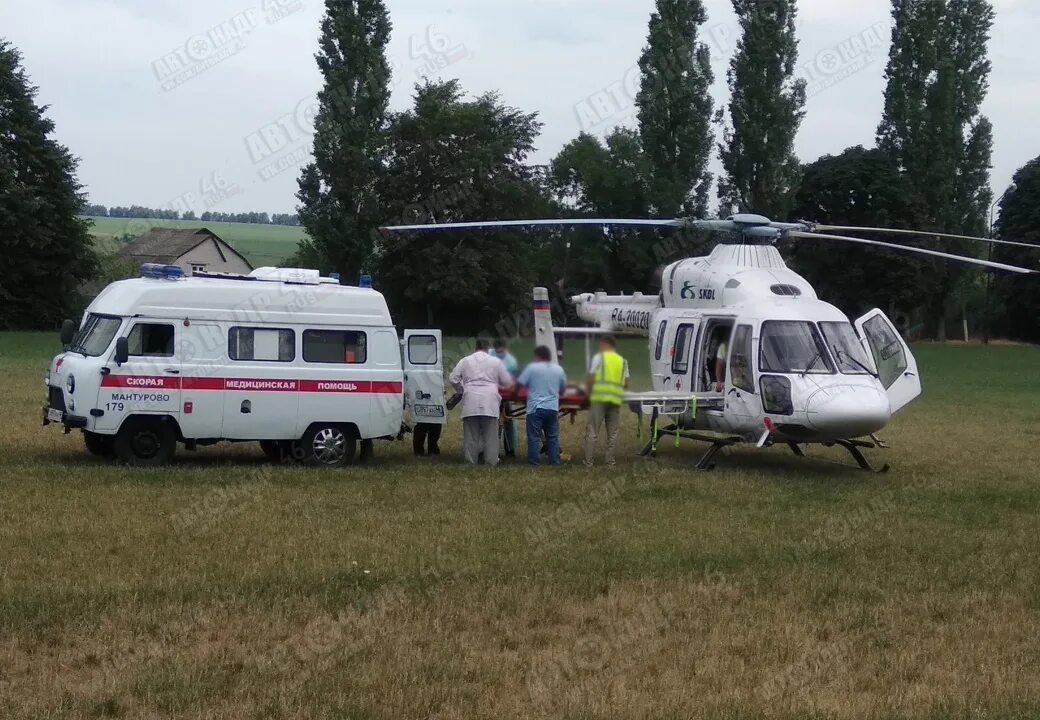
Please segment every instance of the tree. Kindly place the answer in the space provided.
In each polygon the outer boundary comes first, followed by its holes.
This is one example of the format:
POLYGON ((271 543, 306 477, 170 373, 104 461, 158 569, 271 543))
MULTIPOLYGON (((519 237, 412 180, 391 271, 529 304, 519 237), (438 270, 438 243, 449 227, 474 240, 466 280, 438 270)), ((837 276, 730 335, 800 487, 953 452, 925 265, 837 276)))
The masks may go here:
MULTIPOLYGON (((494 93, 467 100, 457 80, 422 84, 415 89, 413 108, 392 118, 386 174, 379 186, 384 209, 383 222, 422 223, 537 217, 549 211, 549 201, 536 172, 525 164, 541 127, 536 116, 504 105, 494 93)), ((451 330, 474 331, 477 318, 487 318, 487 329, 513 309, 528 306, 531 285, 535 279, 535 251, 546 243, 535 234, 497 232, 392 236, 379 241, 374 262, 378 284, 402 316, 451 330)))
POLYGON ((719 182, 720 213, 727 216, 734 209, 765 214, 777 219, 785 219, 798 178, 799 164, 794 154, 794 142, 803 117, 806 98, 805 80, 794 80, 797 57, 797 42, 795 34, 796 0, 732 0, 742 34, 728 72, 728 82, 731 93, 728 124, 719 148, 725 174, 719 182))
MULTIPOLYGON (((795 196, 792 216, 831 224, 902 228, 913 228, 919 214, 911 183, 885 152, 858 146, 846 150, 839 156, 825 156, 804 168, 800 186, 795 196)), ((929 260, 916 258, 909 260, 884 249, 842 244, 828 246, 825 241, 797 240, 785 253, 792 267, 806 277, 824 300, 837 306, 854 318, 874 306, 909 313, 919 306, 919 284, 929 268, 929 260)), ((877 236, 878 240, 891 241, 891 237, 877 236)), ((899 240, 903 244, 916 244, 911 241, 899 240)))
POLYGON ((706 217, 712 176, 708 169, 714 138, 712 127, 714 105, 710 90, 714 77, 710 63, 710 51, 707 45, 698 41, 698 29, 707 19, 702 0, 657 0, 657 9, 649 21, 648 43, 639 61, 642 74, 641 87, 636 99, 641 142, 651 168, 651 209, 659 216, 669 217, 684 214, 695 217, 706 217))
POLYGON ((318 108, 314 123, 313 161, 303 168, 299 181, 299 216, 311 239, 302 245, 303 255, 321 268, 353 277, 363 269, 372 249, 372 235, 381 218, 376 186, 383 173, 391 73, 385 51, 391 31, 389 16, 382 0, 326 0, 317 63, 325 84, 318 95, 318 108))
MULTIPOLYGON (((1014 177, 1014 186, 1002 200, 996 235, 1003 240, 1040 245, 1040 156, 1019 170, 1014 177)), ((1035 277, 1016 275, 999 275, 996 279, 997 295, 1004 312, 996 327, 997 331, 1008 337, 1031 342, 1040 342, 1040 286, 1035 277)), ((1040 250, 1007 246, 997 246, 994 251, 994 260, 1040 271, 1040 250)))
POLYGON ((0 329, 52 328, 78 308, 80 285, 97 267, 89 232, 90 223, 77 217, 86 203, 75 175, 78 162, 67 149, 51 137, 55 124, 45 116, 46 107, 36 104, 37 88, 31 84, 22 66, 20 53, 6 41, 0 40, 0 254, 4 258, 0 275, 0 329))
MULTIPOLYGON (((565 207, 575 210, 579 216, 633 218, 646 217, 651 204, 653 178, 650 161, 643 149, 639 135, 632 130, 617 128, 604 141, 585 133, 564 147, 550 165, 550 180, 555 193, 565 207)), ((656 266, 653 250, 655 243, 655 233, 635 231, 627 228, 608 227, 601 229, 578 229, 563 234, 568 251, 558 258, 561 278, 574 287, 609 289, 613 291, 642 291, 647 289, 656 266)))
MULTIPOLYGON (((993 143, 991 122, 980 112, 987 91, 990 66, 987 47, 994 14, 989 0, 892 0, 892 45, 886 73, 885 112, 878 129, 878 146, 891 156, 911 181, 923 209, 919 225, 924 229, 956 234, 983 235, 987 230, 986 213, 993 196, 987 182, 993 143)), ((945 320, 949 299, 966 279, 979 277, 949 263, 933 274, 925 292, 940 340, 945 338, 945 320)), ((964 242, 945 241, 931 243, 934 248, 964 254, 978 254, 979 248, 964 242)))

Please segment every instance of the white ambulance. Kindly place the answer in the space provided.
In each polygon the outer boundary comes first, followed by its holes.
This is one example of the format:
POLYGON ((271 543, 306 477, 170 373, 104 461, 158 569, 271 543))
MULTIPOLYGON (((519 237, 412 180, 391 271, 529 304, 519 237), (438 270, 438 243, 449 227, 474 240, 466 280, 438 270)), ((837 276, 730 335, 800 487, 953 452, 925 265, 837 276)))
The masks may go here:
POLYGON ((141 278, 111 283, 88 307, 78 327, 68 321, 62 332, 67 349, 53 360, 46 377, 48 397, 42 421, 82 430, 88 451, 136 465, 163 465, 172 461, 178 442, 190 449, 223 441, 258 441, 271 459, 294 459, 319 466, 343 466, 371 452, 373 439, 396 439, 401 431, 405 403, 426 423, 445 423, 441 336, 438 330, 408 330, 400 340, 384 298, 364 277, 360 287, 347 287, 312 270, 261 268, 248 275, 196 275, 188 278, 177 266, 144 265, 141 278))

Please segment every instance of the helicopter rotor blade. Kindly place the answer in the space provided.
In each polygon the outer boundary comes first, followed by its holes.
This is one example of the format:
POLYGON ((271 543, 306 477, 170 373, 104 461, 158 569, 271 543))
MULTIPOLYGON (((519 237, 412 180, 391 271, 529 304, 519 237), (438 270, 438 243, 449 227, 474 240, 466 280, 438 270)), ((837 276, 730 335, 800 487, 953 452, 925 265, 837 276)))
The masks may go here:
POLYGON ((1033 270, 1010 265, 915 247, 895 244, 861 238, 799 231, 794 231, 784 234, 787 238, 833 240, 886 248, 906 252, 927 255, 953 261, 980 266, 992 269, 1029 275, 1040 275, 1040 270, 1033 270))
POLYGON ((392 226, 381 227, 380 231, 384 234, 435 231, 453 231, 516 228, 602 226, 664 227, 677 228, 687 227, 688 221, 680 219, 663 220, 643 219, 600 219, 574 218, 568 219, 511 220, 429 224, 392 226))
POLYGON ((852 226, 840 226, 816 225, 812 227, 817 231, 828 232, 868 232, 880 234, 945 238, 950 239, 969 240, 1001 245, 1035 248, 1040 249, 1040 245, 989 238, 932 232, 883 228, 876 228, 852 226))

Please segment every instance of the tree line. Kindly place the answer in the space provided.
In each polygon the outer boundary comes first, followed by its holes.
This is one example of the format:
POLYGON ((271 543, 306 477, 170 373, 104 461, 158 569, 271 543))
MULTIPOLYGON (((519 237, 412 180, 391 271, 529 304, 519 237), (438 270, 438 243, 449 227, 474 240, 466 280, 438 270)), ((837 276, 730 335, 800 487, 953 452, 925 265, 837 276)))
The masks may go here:
MULTIPOLYGON (((551 217, 724 217, 738 211, 840 224, 909 228, 968 235, 988 235, 991 210, 1000 217, 993 230, 1000 238, 1023 239, 1037 235, 1037 159, 1022 168, 1013 187, 996 205, 988 182, 994 127, 980 111, 989 84, 988 40, 995 13, 989 0, 892 0, 892 44, 885 74, 884 107, 874 142, 803 163, 793 152, 806 105, 806 82, 798 78, 797 0, 731 0, 741 35, 727 69, 728 99, 714 100, 711 50, 700 34, 708 18, 702 0, 657 0, 638 63, 640 74, 635 127, 616 127, 601 136, 581 132, 543 166, 530 160, 542 128, 538 113, 508 106, 495 91, 472 96, 457 80, 419 82, 406 110, 390 110, 391 69, 385 53, 393 25, 383 0, 326 0, 316 59, 323 81, 314 122, 313 160, 302 169, 298 183, 298 220, 309 234, 293 262, 350 277, 371 272, 401 320, 470 333, 491 327, 528 305, 531 285, 549 285, 557 300, 577 290, 653 291, 658 267, 670 261, 707 252, 716 239, 697 234, 619 228, 382 236, 377 228, 389 224, 551 217), (716 154, 723 170, 718 178, 708 170, 716 154)), ((944 262, 898 256, 871 248, 798 241, 781 248, 792 267, 807 277, 825 298, 852 315, 877 304, 904 319, 905 328, 942 339, 955 319, 1013 337, 1037 339, 1038 297, 1028 278, 991 277, 944 262)), ((71 155, 47 137, 51 130, 11 47, 4 45, 3 92, 12 92, 33 122, 17 128, 51 153, 52 176, 37 179, 79 211, 83 205, 71 155)), ((70 286, 91 269, 84 225, 68 217, 61 233, 40 233, 88 259, 68 273, 70 286)), ((923 239, 906 243, 979 257, 988 251, 974 243, 923 239)), ((1034 249, 1000 247, 993 256, 1035 267, 1040 260, 1034 249)), ((0 222, 25 222, 40 215, 24 203, 0 222)), ((50 322, 49 314, 26 314, 19 322, 50 322)), ((109 208, 109 215, 143 209, 109 208)))
POLYGON ((294 213, 241 212, 237 213, 205 211, 197 215, 192 209, 183 212, 170 208, 153 208, 136 205, 107 207, 103 205, 87 203, 83 208, 80 214, 89 217, 133 218, 217 222, 278 225, 283 226, 300 226, 299 217, 294 213))

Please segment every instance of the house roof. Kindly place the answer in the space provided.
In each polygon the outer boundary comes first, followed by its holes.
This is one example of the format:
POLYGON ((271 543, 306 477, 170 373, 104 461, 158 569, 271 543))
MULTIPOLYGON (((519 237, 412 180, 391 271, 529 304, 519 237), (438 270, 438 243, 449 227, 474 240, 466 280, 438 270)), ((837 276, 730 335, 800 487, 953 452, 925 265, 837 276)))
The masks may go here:
POLYGON ((245 258, 217 235, 206 228, 189 229, 153 228, 119 250, 118 255, 138 263, 176 264, 178 259, 205 242, 211 239, 215 241, 222 256, 227 249, 252 267, 245 258))

